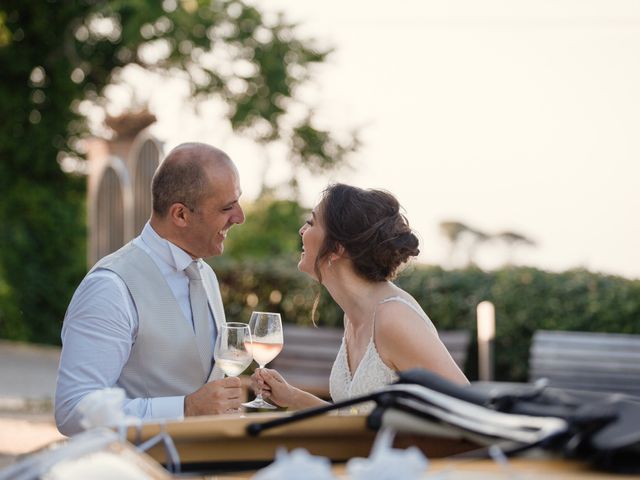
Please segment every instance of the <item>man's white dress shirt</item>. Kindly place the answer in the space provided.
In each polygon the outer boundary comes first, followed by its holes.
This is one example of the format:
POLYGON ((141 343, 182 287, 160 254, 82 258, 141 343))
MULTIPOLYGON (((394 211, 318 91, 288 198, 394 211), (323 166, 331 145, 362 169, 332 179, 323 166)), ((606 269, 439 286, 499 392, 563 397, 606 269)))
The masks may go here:
MULTIPOLYGON (((74 294, 66 313, 61 334, 63 345, 55 397, 56 409, 56 420, 61 431, 75 432, 79 430, 80 415, 77 411, 78 404, 84 396, 94 391, 112 387, 116 384, 123 368, 129 357, 132 345, 136 339, 138 327, 138 315, 132 298, 125 284, 119 276, 110 270, 97 269, 86 276, 74 294)), ((140 236, 134 239, 133 243, 149 255, 161 271, 186 319, 190 319, 192 328, 193 322, 189 297, 189 280, 183 270, 194 260, 186 252, 158 235, 147 222, 140 236)), ((152 398, 126 398, 124 406, 125 414, 143 419, 182 418, 184 413, 184 395, 152 398)), ((216 330, 211 312, 208 308, 212 334, 212 351, 216 330)))

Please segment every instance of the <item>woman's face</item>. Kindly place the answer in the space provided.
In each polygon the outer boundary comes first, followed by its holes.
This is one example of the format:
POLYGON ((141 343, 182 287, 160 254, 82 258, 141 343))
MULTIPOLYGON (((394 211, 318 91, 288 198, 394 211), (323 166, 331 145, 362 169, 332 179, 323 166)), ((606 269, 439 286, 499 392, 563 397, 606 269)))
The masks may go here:
POLYGON ((302 238, 302 252, 300 260, 298 264, 298 269, 302 272, 306 273, 316 280, 318 280, 315 270, 315 264, 317 256, 325 237, 325 232, 322 224, 318 206, 316 206, 309 217, 302 226, 299 231, 302 238))

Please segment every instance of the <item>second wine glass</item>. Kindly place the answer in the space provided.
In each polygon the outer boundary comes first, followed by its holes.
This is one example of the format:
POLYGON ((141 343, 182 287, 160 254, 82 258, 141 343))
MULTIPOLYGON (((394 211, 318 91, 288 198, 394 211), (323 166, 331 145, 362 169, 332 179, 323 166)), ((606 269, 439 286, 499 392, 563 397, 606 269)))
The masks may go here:
MULTIPOLYGON (((253 312, 249 324, 253 341, 251 345, 251 351, 254 359, 258 364, 260 368, 263 368, 279 354, 283 347, 283 332, 281 318, 279 313, 261 312, 253 312)), ((252 401, 247 403, 243 403, 243 406, 251 408, 260 408, 273 409, 278 408, 263 400, 261 392, 257 392, 256 398, 252 401)))

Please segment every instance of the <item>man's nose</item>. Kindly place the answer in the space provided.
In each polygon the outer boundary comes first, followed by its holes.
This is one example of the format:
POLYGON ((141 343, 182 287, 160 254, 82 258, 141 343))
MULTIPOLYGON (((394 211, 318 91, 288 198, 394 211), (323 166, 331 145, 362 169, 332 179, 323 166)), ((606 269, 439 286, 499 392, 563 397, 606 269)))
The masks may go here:
POLYGON ((245 219, 245 215, 243 210, 241 206, 239 204, 238 206, 238 210, 236 216, 232 219, 233 223, 237 224, 241 224, 244 223, 245 219))

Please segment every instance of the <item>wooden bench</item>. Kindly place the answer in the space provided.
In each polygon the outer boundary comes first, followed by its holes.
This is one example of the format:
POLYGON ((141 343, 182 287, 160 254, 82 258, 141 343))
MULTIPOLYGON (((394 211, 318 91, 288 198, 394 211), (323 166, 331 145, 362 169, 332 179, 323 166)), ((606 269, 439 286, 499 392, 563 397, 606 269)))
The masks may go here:
POLYGON ((609 392, 616 392, 640 395, 640 335, 605 333, 554 331, 539 330, 534 335, 530 351, 529 370, 530 381, 546 378, 549 382, 549 386, 579 390, 609 392))
MULTIPOLYGON (((297 326, 286 324, 284 328, 284 347, 281 353, 267 366, 279 371, 290 384, 323 398, 329 398, 329 379, 332 366, 341 344, 343 329, 322 327, 318 328, 297 326)), ((441 339, 458 365, 464 369, 470 337, 469 331, 443 331, 439 333, 441 339)))

